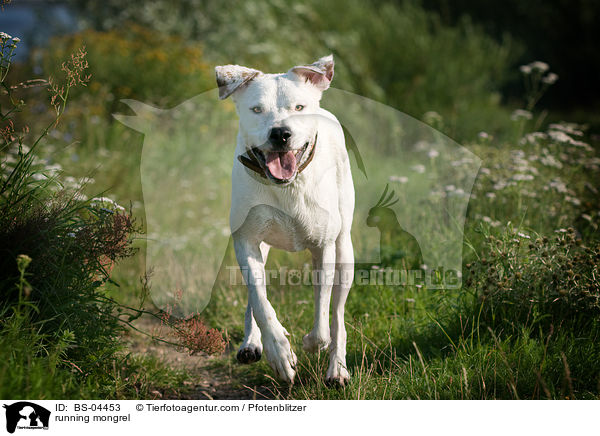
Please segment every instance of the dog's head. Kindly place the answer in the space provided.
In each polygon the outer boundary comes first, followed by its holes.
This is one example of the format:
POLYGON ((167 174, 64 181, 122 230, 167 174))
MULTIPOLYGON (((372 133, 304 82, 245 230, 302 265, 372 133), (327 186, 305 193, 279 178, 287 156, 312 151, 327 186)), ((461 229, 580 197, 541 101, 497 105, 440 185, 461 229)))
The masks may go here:
POLYGON ((334 65, 333 56, 329 55, 309 65, 294 66, 287 73, 277 74, 265 74, 256 70, 237 65, 216 66, 216 77, 221 100, 232 95, 240 121, 240 131, 248 153, 252 153, 258 161, 266 176, 275 183, 284 184, 291 183, 296 177, 299 169, 307 160, 315 144, 319 104, 323 91, 329 87, 334 73, 334 65))

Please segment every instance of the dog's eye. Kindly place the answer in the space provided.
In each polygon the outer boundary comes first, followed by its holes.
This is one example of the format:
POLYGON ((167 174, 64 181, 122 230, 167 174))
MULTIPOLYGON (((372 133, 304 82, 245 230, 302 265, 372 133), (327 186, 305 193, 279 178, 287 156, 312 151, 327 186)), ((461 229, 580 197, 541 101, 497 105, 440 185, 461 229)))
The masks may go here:
POLYGON ((295 106, 295 110, 298 111, 302 111, 305 107, 306 106, 302 105, 299 104, 295 106))
POLYGON ((251 111, 258 114, 258 113, 262 113, 262 108, 260 106, 256 106, 251 108, 251 111))

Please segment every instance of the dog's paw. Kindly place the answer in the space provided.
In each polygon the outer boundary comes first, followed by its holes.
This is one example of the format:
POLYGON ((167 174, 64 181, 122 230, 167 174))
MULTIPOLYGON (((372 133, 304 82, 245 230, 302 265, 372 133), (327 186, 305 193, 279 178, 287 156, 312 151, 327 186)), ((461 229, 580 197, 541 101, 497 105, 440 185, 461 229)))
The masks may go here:
POLYGON ((295 353, 291 349, 290 343, 284 335, 277 337, 270 335, 263 335, 263 345, 267 360, 270 365, 275 372, 278 378, 288 383, 293 383, 296 372, 295 371, 297 360, 295 353))
POLYGON ((342 363, 338 362, 332 362, 330 365, 326 375, 325 383, 329 386, 338 388, 346 386, 349 382, 350 376, 346 368, 342 363))
POLYGON ((237 354, 237 359, 239 363, 244 364, 249 364, 257 362, 261 359, 262 353, 261 349, 254 345, 250 344, 248 345, 242 346, 239 350, 237 354))
POLYGON ((329 335, 325 336, 320 336, 312 331, 303 337, 303 348, 306 352, 315 353, 327 349, 330 343, 330 339, 329 335))

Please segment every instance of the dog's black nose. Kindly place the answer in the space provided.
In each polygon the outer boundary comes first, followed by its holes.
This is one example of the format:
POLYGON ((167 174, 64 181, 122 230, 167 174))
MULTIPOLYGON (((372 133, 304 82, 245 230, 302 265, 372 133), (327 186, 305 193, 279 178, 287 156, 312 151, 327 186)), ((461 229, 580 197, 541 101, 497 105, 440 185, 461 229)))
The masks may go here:
POLYGON ((291 130, 287 127, 276 127, 272 128, 269 136, 269 140, 274 146, 283 147, 288 143, 288 141, 292 134, 291 130))

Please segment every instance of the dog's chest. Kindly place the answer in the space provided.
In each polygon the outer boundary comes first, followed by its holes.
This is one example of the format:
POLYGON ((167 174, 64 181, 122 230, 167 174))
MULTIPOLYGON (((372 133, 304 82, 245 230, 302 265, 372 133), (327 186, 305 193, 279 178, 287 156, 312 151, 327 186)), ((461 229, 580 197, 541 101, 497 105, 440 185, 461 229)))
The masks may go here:
POLYGON ((240 230, 247 236, 263 241, 274 247, 288 251, 299 251, 316 247, 321 247, 335 240, 340 228, 340 220, 339 213, 336 207, 330 208, 319 204, 314 197, 300 196, 282 196, 265 204, 255 205, 249 211, 243 226, 240 230))

